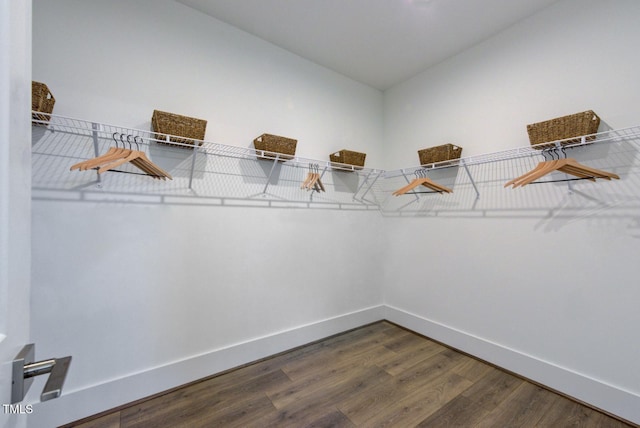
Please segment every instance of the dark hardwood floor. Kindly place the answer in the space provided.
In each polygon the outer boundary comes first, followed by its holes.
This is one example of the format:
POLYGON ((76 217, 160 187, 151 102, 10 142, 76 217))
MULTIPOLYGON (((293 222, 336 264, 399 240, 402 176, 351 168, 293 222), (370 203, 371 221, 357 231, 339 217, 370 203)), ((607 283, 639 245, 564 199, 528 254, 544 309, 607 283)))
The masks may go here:
POLYGON ((387 322, 379 322, 186 386, 92 419, 68 425, 81 428, 186 427, 515 427, 626 427, 631 426, 555 393, 387 322))

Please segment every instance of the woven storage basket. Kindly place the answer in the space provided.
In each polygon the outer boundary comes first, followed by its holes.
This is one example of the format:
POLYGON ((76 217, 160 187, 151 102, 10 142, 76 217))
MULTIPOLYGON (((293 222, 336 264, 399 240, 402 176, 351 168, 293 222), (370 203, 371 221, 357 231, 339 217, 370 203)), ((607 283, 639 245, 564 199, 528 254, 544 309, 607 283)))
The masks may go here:
POLYGON ((330 161, 341 164, 346 164, 360 167, 364 167, 366 155, 366 153, 362 153, 343 149, 338 152, 333 153, 329 155, 330 161))
POLYGON ((418 152, 420 161, 420 165, 424 165, 439 162, 458 159, 461 157, 462 147, 451 144, 442 145, 420 150, 418 152))
POLYGON ((32 81, 32 111, 45 113, 47 114, 42 114, 32 113, 32 119, 34 120, 43 121, 48 123, 50 119, 50 115, 53 111, 55 99, 46 84, 40 82, 32 81))
MULTIPOLYGON (((527 130, 531 145, 537 145, 542 143, 568 139, 593 134, 597 132, 600 123, 600 119, 592 110, 586 111, 553 119, 533 124, 527 125, 527 130)), ((543 149, 553 147, 553 145, 540 145, 535 149, 543 149)), ((579 141, 577 140, 572 140, 561 143, 566 144, 579 141)), ((590 137, 586 140, 591 141, 595 137, 590 137)))
MULTIPOLYGON (((153 110, 152 121, 153 131, 157 133, 155 137, 160 143, 167 144, 176 143, 187 144, 195 146, 197 140, 204 140, 207 122, 206 120, 194 118, 166 112, 153 110), (167 135, 171 136, 167 142, 167 135)), ((197 145, 202 145, 202 141, 197 141, 197 145)), ((180 147, 189 148, 184 146, 175 146, 180 147)))
MULTIPOLYGON (((254 146, 256 150, 261 150, 267 152, 279 153, 278 160, 284 161, 293 158, 295 154, 297 144, 297 140, 285 137, 265 133, 254 139, 254 146)), ((265 153, 264 158, 275 159, 276 155, 265 153)))

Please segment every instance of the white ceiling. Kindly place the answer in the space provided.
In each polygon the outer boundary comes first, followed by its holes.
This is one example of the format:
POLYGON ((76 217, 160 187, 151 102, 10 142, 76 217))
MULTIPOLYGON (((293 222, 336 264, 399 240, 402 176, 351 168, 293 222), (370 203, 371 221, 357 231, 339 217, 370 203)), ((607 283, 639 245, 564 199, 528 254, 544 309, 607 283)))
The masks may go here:
POLYGON ((361 82, 382 90, 386 89, 415 75, 431 66, 484 40, 559 0, 175 0, 259 37, 298 55, 361 82))

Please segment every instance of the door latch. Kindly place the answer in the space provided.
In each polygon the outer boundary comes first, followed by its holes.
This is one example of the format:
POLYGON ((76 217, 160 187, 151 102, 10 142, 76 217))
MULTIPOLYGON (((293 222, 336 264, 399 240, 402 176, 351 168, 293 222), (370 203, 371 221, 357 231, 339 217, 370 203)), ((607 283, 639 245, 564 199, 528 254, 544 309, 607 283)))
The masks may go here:
POLYGON ((26 344, 13 360, 12 389, 12 394, 11 403, 14 404, 23 400, 33 381, 33 377, 45 374, 49 374, 48 378, 40 397, 42 402, 59 397, 71 362, 72 356, 51 359, 35 362, 35 344, 26 344))

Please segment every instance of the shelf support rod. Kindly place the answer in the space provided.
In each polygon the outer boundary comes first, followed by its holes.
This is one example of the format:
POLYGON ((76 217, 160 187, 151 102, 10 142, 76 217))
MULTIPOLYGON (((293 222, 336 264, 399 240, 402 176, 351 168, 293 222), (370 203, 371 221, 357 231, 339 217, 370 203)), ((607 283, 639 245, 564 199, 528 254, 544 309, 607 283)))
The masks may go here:
POLYGON ((362 182, 358 187, 354 193, 353 196, 352 200, 357 200, 356 197, 357 194, 360 193, 360 188, 361 190, 363 185, 364 186, 367 182, 369 180, 369 176, 373 173, 373 171, 369 171, 369 172, 366 176, 362 182))
MULTIPOLYGON (((270 180, 274 171, 275 167, 278 162, 280 154, 276 154, 276 156, 274 160, 269 174, 266 181, 265 186, 262 193, 263 195, 267 193, 268 185, 269 187, 270 180)), ((264 151, 263 154, 264 156, 264 151)))
POLYGON ((320 179, 321 181, 324 176, 328 168, 326 165, 325 166, 321 174, 319 179, 320 179))
POLYGON ((477 200, 480 196, 477 186, 466 164, 462 158, 461 160, 460 160, 467 174, 476 193, 476 198, 477 200))
POLYGON ((361 197, 360 199, 363 200, 367 194, 368 193, 379 178, 382 175, 383 171, 380 171, 377 175, 373 180, 367 189, 361 197))
POLYGON ((368 180, 370 176, 373 172, 373 170, 366 175, 366 176, 362 183, 359 185, 354 194, 352 200, 356 200, 356 196, 360 191, 364 185, 368 180))
MULTIPOLYGON (((98 157, 100 155, 99 151, 99 147, 98 132, 100 129, 100 124, 95 122, 92 122, 92 137, 94 148, 95 157, 98 157)), ((96 171, 98 186, 102 185, 101 184, 101 178, 100 174, 96 171)))
POLYGON ((194 142, 194 146, 193 151, 194 149, 191 165, 191 169, 190 173, 189 184, 188 186, 190 190, 193 190, 192 185, 194 175, 196 159, 197 153, 199 149, 199 147, 195 147, 195 143, 194 142))

